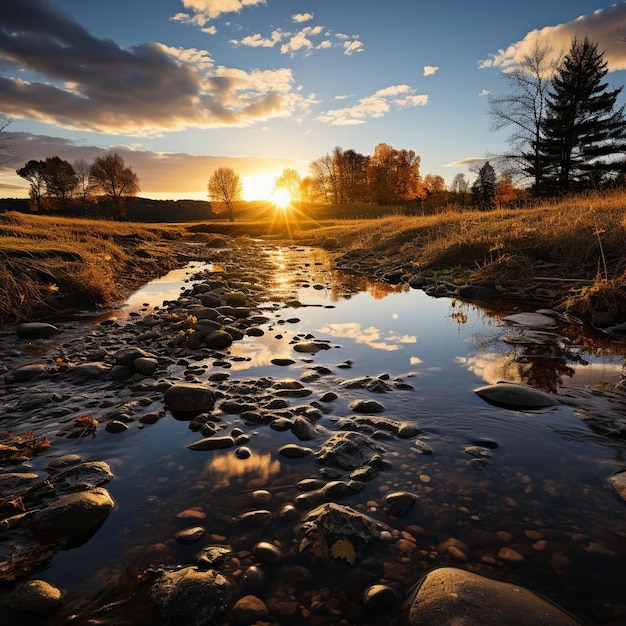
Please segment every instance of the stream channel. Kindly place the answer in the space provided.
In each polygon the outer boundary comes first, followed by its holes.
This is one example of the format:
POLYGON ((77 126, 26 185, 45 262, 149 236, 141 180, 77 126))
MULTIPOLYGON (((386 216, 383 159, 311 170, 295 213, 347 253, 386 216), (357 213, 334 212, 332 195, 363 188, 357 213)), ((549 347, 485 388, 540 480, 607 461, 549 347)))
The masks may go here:
MULTIPOLYGON (((191 563, 204 545, 226 546, 232 551, 222 570, 245 593, 255 593, 271 610, 270 624, 393 624, 411 587, 430 569, 447 564, 524 586, 554 601, 587 625, 626 624, 626 504, 611 486, 610 477, 626 468, 626 441, 595 422, 616 424, 626 412, 626 395, 619 391, 626 344, 556 315, 546 328, 531 328, 507 317, 529 309, 517 303, 473 303, 430 297, 418 289, 376 282, 335 269, 331 255, 317 249, 260 245, 254 250, 213 250, 211 262, 194 262, 142 288, 116 311, 55 322, 60 332, 47 339, 17 338, 14 327, 1 330, 3 382, 0 386, 0 429, 13 435, 29 431, 50 441, 50 447, 18 467, 3 467, 3 472, 28 471, 44 476, 48 462, 68 453, 108 463, 115 478, 105 485, 116 507, 90 539, 40 558, 21 578, 43 579, 64 590, 62 608, 46 618, 3 617, 7 624, 150 624, 155 618, 135 596, 135 587, 146 568, 191 563), (392 541, 324 561, 300 551, 296 528, 305 512, 332 498, 389 525, 392 541), (210 415, 218 436, 233 433, 240 445, 202 452, 186 447, 201 438, 196 421, 171 413, 162 399, 167 386, 183 381, 211 386, 222 400, 236 401, 293 422, 298 415, 311 419, 310 437, 297 438, 291 430, 219 409, 220 400, 210 415), (292 459, 278 453, 288 443, 316 451, 349 417, 362 419, 357 429, 374 439, 385 465, 356 492, 333 494, 320 488, 336 476, 322 467, 314 454, 292 459), (250 313, 243 336, 222 350, 186 347, 200 304, 191 296, 214 292, 215 282, 220 290, 247 294, 250 313), (157 356, 160 368, 151 376, 112 379, 106 372, 85 380, 71 374, 78 364, 97 361, 111 368, 113 353, 133 345, 157 356), (505 408, 487 403, 473 390, 499 380, 525 384, 555 395, 558 405, 536 411, 505 408), (396 590, 399 605, 382 616, 368 615, 362 608, 363 589, 380 582, 396 590), (260 566, 252 551, 258 541, 271 542, 283 552, 281 564, 262 564, 260 579, 245 586, 247 568, 260 566), (417 503, 401 516, 390 516, 382 504, 386 494, 401 491, 416 495, 417 503), (419 427, 418 435, 404 439, 374 422, 375 418, 419 427), (96 432, 77 438, 69 426, 86 414, 99 421, 96 432), (375 400, 384 407, 371 422, 352 407, 357 400, 375 400), (45 366, 47 374, 16 383, 10 373, 32 364, 45 366), (195 543, 180 542, 178 532, 196 525, 206 531, 195 543), (123 432, 109 432, 104 425, 112 419, 127 424, 123 432), (312 341, 318 348, 300 352, 294 347, 312 341)), ((0 535, 0 562, 29 547, 26 538, 3 531, 0 535)), ((6 597, 16 581, 5 579, 0 598, 6 597)))

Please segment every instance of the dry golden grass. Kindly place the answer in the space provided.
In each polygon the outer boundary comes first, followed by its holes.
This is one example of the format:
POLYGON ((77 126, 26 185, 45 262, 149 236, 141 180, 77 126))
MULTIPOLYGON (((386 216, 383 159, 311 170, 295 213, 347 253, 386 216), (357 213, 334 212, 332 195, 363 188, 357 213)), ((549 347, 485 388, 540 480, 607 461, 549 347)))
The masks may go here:
POLYGON ((53 313, 67 307, 91 308, 95 305, 112 304, 131 287, 157 275, 175 262, 175 252, 167 243, 177 235, 175 229, 99 220, 88 220, 32 215, 10 212, 0 215, 0 323, 19 321, 53 313))
POLYGON ((447 279, 476 282, 506 288, 530 285, 536 279, 562 277, 594 281, 593 286, 567 295, 582 301, 568 300, 566 304, 573 311, 580 312, 603 303, 619 309, 626 282, 626 191, 590 194, 544 203, 529 209, 504 209, 488 212, 450 209, 431 216, 406 216, 388 209, 379 217, 346 219, 348 213, 337 206, 333 219, 329 208, 310 207, 281 212, 268 203, 254 203, 237 213, 235 223, 225 221, 191 224, 153 225, 26 215, 14 212, 0 214, 0 323, 30 318, 68 306, 84 307, 111 303, 129 288, 175 265, 174 241, 184 237, 206 240, 203 233, 240 237, 261 237, 269 241, 326 247, 358 263, 363 271, 379 274, 389 270, 446 272, 447 279), (137 255, 139 249, 149 253, 147 259, 137 255))

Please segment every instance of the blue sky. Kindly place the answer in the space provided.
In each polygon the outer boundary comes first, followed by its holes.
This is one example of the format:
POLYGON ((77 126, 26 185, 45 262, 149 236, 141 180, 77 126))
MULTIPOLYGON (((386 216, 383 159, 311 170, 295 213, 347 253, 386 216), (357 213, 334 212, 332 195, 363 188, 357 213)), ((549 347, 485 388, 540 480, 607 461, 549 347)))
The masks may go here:
POLYGON ((14 119, 7 129, 16 159, 0 170, 0 197, 26 197, 28 184, 13 173, 28 160, 57 155, 71 162, 116 149, 140 176, 142 195, 157 198, 206 198, 206 184, 214 167, 229 165, 242 176, 246 198, 266 196, 284 167, 294 167, 305 176, 310 162, 332 151, 337 146, 370 155, 378 142, 415 151, 421 158, 421 174, 441 174, 448 184, 459 171, 471 178, 469 163, 504 151, 508 132, 491 132, 487 98, 509 90, 501 75, 537 40, 549 42, 555 49, 566 50, 574 36, 589 36, 605 52, 610 86, 623 86, 626 73, 626 2, 526 0, 522 2, 447 0, 148 0, 3 0, 0 24, 0 112, 14 119))

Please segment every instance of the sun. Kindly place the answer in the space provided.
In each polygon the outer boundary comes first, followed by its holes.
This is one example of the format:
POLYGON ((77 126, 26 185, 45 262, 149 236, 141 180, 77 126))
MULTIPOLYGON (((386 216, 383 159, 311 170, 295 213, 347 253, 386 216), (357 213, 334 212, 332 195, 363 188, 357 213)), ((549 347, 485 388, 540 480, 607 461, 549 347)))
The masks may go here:
POLYGON ((272 195, 271 200, 279 209, 286 210, 291 204, 291 195, 287 189, 281 188, 274 191, 272 195))

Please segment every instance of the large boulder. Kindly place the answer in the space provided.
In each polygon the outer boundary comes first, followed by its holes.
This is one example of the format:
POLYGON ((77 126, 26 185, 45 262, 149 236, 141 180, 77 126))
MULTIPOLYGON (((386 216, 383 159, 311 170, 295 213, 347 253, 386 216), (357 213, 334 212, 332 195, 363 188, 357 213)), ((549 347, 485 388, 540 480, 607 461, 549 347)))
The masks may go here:
POLYGON ((233 592, 231 585, 227 579, 214 570, 200 571, 194 567, 188 567, 175 571, 164 571, 159 579, 150 588, 149 596, 152 602, 157 606, 162 618, 162 623, 166 626, 178 626, 184 624, 196 626, 209 626, 215 623, 215 619, 219 614, 227 609, 231 601, 233 592))
POLYGON ((518 626, 535 626, 542 624, 553 626, 580 626, 579 622, 557 606, 528 590, 517 585, 490 579, 457 568, 446 567, 430 571, 421 581, 409 606, 407 626, 436 626, 457 624, 464 626, 501 626, 507 624, 518 626))
POLYGON ((107 490, 102 487, 69 495, 36 512, 30 520, 29 527, 36 539, 43 544, 52 544, 56 543, 71 544, 82 540, 87 537, 103 523, 114 507, 114 502, 107 490))

